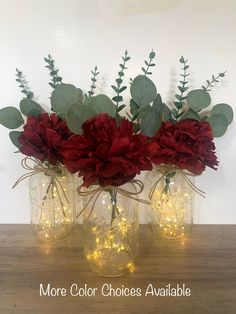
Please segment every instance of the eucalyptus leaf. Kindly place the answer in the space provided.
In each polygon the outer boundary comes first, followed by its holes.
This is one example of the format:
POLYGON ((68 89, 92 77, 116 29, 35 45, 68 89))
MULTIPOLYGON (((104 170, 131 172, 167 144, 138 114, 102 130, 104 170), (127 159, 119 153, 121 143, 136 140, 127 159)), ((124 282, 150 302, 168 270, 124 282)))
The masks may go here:
POLYGON ((162 99, 160 94, 158 93, 156 96, 156 97, 153 103, 153 107, 157 108, 156 109, 161 111, 162 109, 162 99))
POLYGON ((209 106, 211 102, 211 100, 210 96, 208 92, 202 89, 197 89, 189 92, 186 98, 189 106, 191 108, 195 111, 197 112, 209 106))
POLYGON ((223 115, 227 118, 228 124, 228 125, 232 123, 233 119, 233 110, 230 105, 223 103, 222 103, 215 105, 212 109, 212 115, 218 114, 222 114, 223 115))
POLYGON ((138 75, 132 82, 130 90, 131 94, 131 95, 135 102, 141 107, 143 107, 151 103, 155 99, 157 92, 156 88, 153 82, 149 78, 144 75, 138 75))
POLYGON ((139 107, 133 99, 131 99, 130 102, 130 112, 133 116, 138 112, 139 108, 139 107))
POLYGON ((146 136, 153 137, 156 133, 160 126, 162 121, 161 120, 161 112, 159 111, 154 107, 151 107, 151 106, 142 114, 141 125, 141 130, 146 136))
POLYGON ((169 120, 171 115, 171 111, 168 106, 164 103, 162 101, 161 95, 159 94, 158 93, 153 103, 153 107, 155 107, 159 112, 160 110, 162 121, 164 121, 169 120))
POLYGON ((13 144, 18 148, 22 146, 21 145, 18 140, 19 136, 23 133, 19 131, 10 131, 9 134, 10 139, 13 144))
POLYGON ((181 119, 182 120, 189 119, 193 119, 199 121, 200 121, 200 117, 198 113, 194 111, 190 108, 183 116, 181 119))
POLYGON ((74 85, 61 83, 63 84, 61 84, 56 86, 53 92, 52 91, 51 102, 52 110, 58 113, 66 113, 69 108, 72 104, 77 103, 81 101, 82 95, 83 93, 81 89, 75 87, 74 85))
POLYGON ((224 135, 227 129, 228 125, 228 121, 226 117, 224 115, 220 114, 214 114, 212 115, 206 119, 210 124, 211 125, 214 137, 220 137, 224 135))
POLYGON ((80 134, 82 129, 81 128, 82 124, 88 119, 96 115, 96 113, 92 108, 81 103, 74 103, 76 104, 72 104, 67 111, 66 117, 66 121, 69 128, 72 132, 76 134, 80 134))
POLYGON ((171 111, 171 112, 173 116, 173 117, 177 118, 178 116, 178 112, 174 107, 171 111))
POLYGON ((150 51, 149 57, 150 59, 154 59, 155 57, 155 52, 153 50, 151 53, 150 51))
POLYGON ((22 125, 23 125, 24 121, 22 116, 20 112, 17 108, 9 106, 10 107, 7 107, 0 109, 0 124, 1 124, 5 127, 11 129, 16 129, 22 125))
POLYGON ((114 101, 118 103, 122 101, 123 99, 123 98, 120 94, 119 96, 115 96, 111 99, 114 101))
POLYGON ((119 112, 125 108, 127 106, 124 104, 122 105, 117 108, 117 112, 119 112))
POLYGON ((162 112, 161 110, 162 117, 162 121, 166 121, 170 119, 171 117, 171 111, 168 106, 164 103, 162 103, 162 112))
POLYGON ((109 97, 103 94, 100 94, 94 97, 91 97, 87 103, 87 107, 88 105, 94 111, 98 114, 99 113, 106 113, 113 117, 115 117, 116 113, 116 107, 112 101, 109 97))
POLYGON ((25 98, 21 100, 20 105, 20 109, 22 113, 26 116, 30 116, 32 115, 36 116, 43 112, 44 112, 43 108, 37 103, 36 102, 31 100, 32 99, 25 98))
POLYGON ((147 111, 148 113, 149 109, 150 111, 152 107, 151 105, 148 105, 140 109, 139 114, 140 118, 143 119, 141 118, 145 117, 147 111))

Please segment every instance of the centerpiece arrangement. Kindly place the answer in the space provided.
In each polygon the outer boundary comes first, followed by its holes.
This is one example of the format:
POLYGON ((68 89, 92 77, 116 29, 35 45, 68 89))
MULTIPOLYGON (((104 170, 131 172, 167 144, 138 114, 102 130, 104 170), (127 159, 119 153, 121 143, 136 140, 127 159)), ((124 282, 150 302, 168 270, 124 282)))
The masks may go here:
POLYGON ((115 95, 111 98, 104 94, 96 94, 96 86, 99 73, 96 66, 92 72, 92 84, 90 90, 86 92, 71 84, 64 83, 51 55, 44 59, 50 72, 52 92, 51 97, 51 110, 45 111, 35 100, 21 71, 17 70, 17 81, 25 96, 20 103, 20 110, 14 107, 7 107, 0 110, 0 123, 8 128, 17 130, 11 131, 9 135, 12 142, 25 157, 21 164, 28 172, 17 180, 15 185, 24 179, 30 177, 30 195, 34 214, 32 220, 38 235, 42 233, 42 238, 56 239, 67 234, 76 217, 83 216, 84 241, 85 255, 93 270, 102 276, 118 276, 134 271, 138 247, 138 205, 142 203, 150 206, 153 231, 166 238, 176 238, 184 235, 190 230, 192 222, 193 191, 204 196, 204 192, 200 190, 193 181, 194 175, 199 175, 208 167, 216 169, 218 163, 215 153, 214 137, 222 136, 233 119, 233 110, 228 104, 218 104, 208 109, 211 104, 210 90, 226 73, 221 73, 199 89, 189 90, 187 71, 189 67, 186 59, 180 57, 180 63, 184 66, 173 107, 169 108, 163 101, 154 83, 149 77, 154 66, 155 53, 151 51, 141 74, 130 80, 130 94, 129 107, 123 97, 124 93, 128 89, 125 83, 125 71, 130 58, 126 50, 119 67, 118 75, 112 88, 115 95), (75 172, 82 178, 83 183, 78 189, 78 194, 83 200, 83 205, 76 214, 75 184, 74 177, 75 172), (143 171, 149 171, 146 187, 149 191, 149 200, 141 199, 139 195, 144 189, 144 183, 136 178, 143 171), (55 226, 60 229, 59 236, 55 230, 55 226), (25 122, 21 114, 27 117, 25 122), (23 126, 23 131, 17 129, 23 126))
MULTIPOLYGON (((60 151, 64 143, 71 137, 72 133, 69 129, 65 121, 56 113, 45 109, 34 100, 34 95, 20 70, 16 69, 16 79, 24 96, 19 105, 20 110, 14 107, 6 107, 0 110, 0 123, 4 126, 15 131, 10 131, 9 136, 12 142, 17 148, 19 152, 26 156, 22 160, 21 165, 27 172, 18 179, 13 187, 14 187, 23 180, 29 178, 29 195, 31 207, 31 222, 35 235, 41 240, 54 240, 63 238, 70 233, 75 223, 76 217, 76 181, 73 175, 68 171, 64 165, 63 157, 60 151)), ((58 71, 54 67, 54 62, 50 57, 46 60, 52 79, 51 85, 54 89, 62 80, 58 75, 58 71)))

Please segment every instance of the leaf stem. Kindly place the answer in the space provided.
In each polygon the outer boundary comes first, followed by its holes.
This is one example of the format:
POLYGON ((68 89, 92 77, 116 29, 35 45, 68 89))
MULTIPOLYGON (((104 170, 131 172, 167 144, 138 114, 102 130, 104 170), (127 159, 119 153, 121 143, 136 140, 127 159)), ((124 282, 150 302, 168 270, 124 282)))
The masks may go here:
POLYGON ((115 220, 116 216, 117 208, 117 195, 116 191, 112 188, 109 192, 111 197, 112 212, 111 213, 111 221, 110 225, 112 225, 114 220, 115 220))
POLYGON ((116 96, 115 96, 111 99, 116 103, 117 111, 118 112, 123 109, 124 105, 123 105, 119 107, 119 103, 123 101, 123 97, 121 95, 122 92, 127 89, 127 86, 122 86, 121 88, 121 85, 123 81, 122 77, 124 76, 124 72, 127 68, 126 67, 126 63, 130 60, 130 56, 129 58, 128 53, 126 49, 124 56, 122 56, 123 61, 124 62, 119 65, 121 69, 120 70, 118 73, 118 77, 116 80, 116 86, 114 85, 111 86, 116 93, 116 96))
POLYGON ((181 57, 179 60, 180 63, 184 65, 183 66, 182 70, 183 70, 182 74, 180 74, 183 79, 180 79, 178 89, 180 93, 175 95, 176 101, 174 101, 174 104, 177 109, 172 109, 172 115, 174 120, 177 121, 182 115, 183 111, 181 110, 183 106, 185 98, 184 93, 190 88, 185 85, 189 82, 187 82, 186 78, 189 74, 187 72, 188 67, 189 69, 189 65, 186 63, 189 61, 182 56, 181 57))
POLYGON ((44 61, 48 64, 45 67, 49 69, 50 73, 49 73, 51 77, 51 82, 49 82, 49 85, 53 88, 55 89, 57 85, 62 83, 62 76, 61 78, 58 74, 59 70, 55 68, 55 62, 53 58, 52 58, 50 54, 49 54, 47 58, 44 58, 44 61))
POLYGON ((20 72, 20 70, 16 68, 16 78, 17 76, 16 80, 19 84, 19 86, 21 90, 22 93, 26 95, 27 98, 31 100, 32 98, 33 100, 34 95, 32 91, 30 89, 24 75, 23 74, 21 70, 20 72))
POLYGON ((147 74, 152 74, 152 72, 149 72, 149 68, 153 66, 154 66, 156 65, 152 63, 152 61, 155 57, 155 52, 152 50, 149 54, 149 61, 144 60, 146 61, 144 61, 146 66, 147 66, 146 70, 143 66, 142 68, 142 72, 143 71, 145 76, 149 75, 147 74))
POLYGON ((202 86, 202 88, 206 91, 210 91, 212 90, 208 88, 210 87, 214 87, 213 83, 218 83, 220 78, 225 76, 225 73, 228 71, 223 72, 219 73, 217 77, 216 78, 213 74, 212 76, 212 80, 211 81, 207 80, 207 84, 206 86, 202 86))
POLYGON ((91 79, 92 83, 92 85, 90 87, 90 91, 88 92, 89 96, 90 97, 94 95, 94 92, 96 88, 96 84, 95 86, 97 79, 98 78, 96 78, 99 73, 98 71, 97 73, 97 66, 95 66, 94 71, 91 71, 91 72, 93 75, 91 79))

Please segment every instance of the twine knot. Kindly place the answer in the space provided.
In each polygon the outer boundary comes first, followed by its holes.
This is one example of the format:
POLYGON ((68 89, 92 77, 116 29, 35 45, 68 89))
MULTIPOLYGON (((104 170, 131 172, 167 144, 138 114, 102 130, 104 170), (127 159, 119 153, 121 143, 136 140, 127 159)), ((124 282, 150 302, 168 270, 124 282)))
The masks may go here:
POLYGON ((67 197, 60 181, 57 176, 62 176, 63 174, 62 170, 60 166, 53 166, 49 168, 39 160, 32 157, 25 157, 21 162, 23 169, 27 170, 27 173, 26 173, 19 177, 12 187, 13 188, 15 188, 20 182, 37 174, 42 173, 47 176, 51 177, 51 181, 49 184, 48 189, 52 186, 54 185, 58 193, 60 199, 60 195, 59 191, 60 189, 62 193, 68 204, 69 204, 69 201, 67 197), (34 162, 33 167, 29 162, 34 162))
POLYGON ((200 189, 193 183, 189 177, 193 177, 196 176, 187 170, 183 169, 173 165, 160 165, 159 164, 158 169, 162 175, 161 176, 158 180, 154 183, 149 192, 149 199, 152 200, 155 190, 160 181, 165 177, 174 172, 179 173, 184 179, 191 189, 193 190, 199 195, 204 198, 205 198, 205 192, 200 189))
POLYGON ((135 192, 127 190, 121 187, 117 186, 110 186, 102 187, 104 186, 99 186, 93 189, 90 189, 83 191, 83 185, 82 185, 78 188, 78 192, 80 196, 86 197, 90 197, 89 198, 87 202, 84 206, 83 208, 77 216, 78 217, 83 213, 89 204, 93 201, 89 215, 87 216, 85 220, 88 220, 92 213, 96 202, 101 193, 105 191, 114 191, 114 195, 120 194, 126 197, 134 200, 140 203, 147 204, 145 205, 149 205, 152 204, 148 201, 137 197, 144 189, 144 185, 142 181, 138 180, 132 180, 127 183, 130 183, 134 188, 135 192))

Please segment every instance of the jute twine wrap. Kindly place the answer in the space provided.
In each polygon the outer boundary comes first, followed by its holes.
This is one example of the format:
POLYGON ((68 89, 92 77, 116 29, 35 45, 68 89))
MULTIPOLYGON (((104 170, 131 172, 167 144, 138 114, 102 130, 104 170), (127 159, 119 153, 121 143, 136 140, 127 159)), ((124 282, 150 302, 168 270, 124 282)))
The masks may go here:
POLYGON ((55 187, 61 203, 62 203, 62 201, 60 197, 60 190, 69 205, 69 201, 58 177, 62 176, 60 172, 61 170, 59 166, 54 166, 51 168, 49 168, 39 160, 32 157, 25 157, 21 162, 22 167, 28 172, 24 174, 17 179, 12 188, 15 188, 20 182, 37 174, 42 173, 52 178, 47 189, 46 196, 51 185, 55 187), (33 165, 30 164, 33 163, 33 165))
POLYGON ((204 198, 205 198, 205 192, 200 189, 193 183, 189 177, 193 177, 196 175, 194 175, 190 172, 186 170, 181 169, 173 165, 159 165, 158 168, 159 172, 162 174, 160 178, 154 183, 149 192, 149 199, 152 200, 155 190, 160 181, 169 174, 170 174, 173 172, 179 173, 184 179, 191 189, 193 190, 199 195, 204 198))
POLYGON ((92 213, 94 209, 95 204, 101 193, 105 191, 109 192, 110 191, 114 191, 114 195, 120 194, 136 201, 143 204, 149 205, 152 204, 148 201, 143 199, 139 199, 137 196, 144 190, 144 185, 142 181, 138 180, 132 180, 127 183, 129 183, 133 186, 136 191, 136 192, 129 191, 121 187, 117 186, 108 186, 104 187, 100 186, 93 188, 95 189, 83 190, 84 188, 82 184, 78 189, 78 192, 80 196, 85 197, 89 197, 88 201, 87 202, 77 216, 78 217, 84 212, 88 205, 92 202, 91 210, 85 220, 86 221, 88 220, 92 213))

